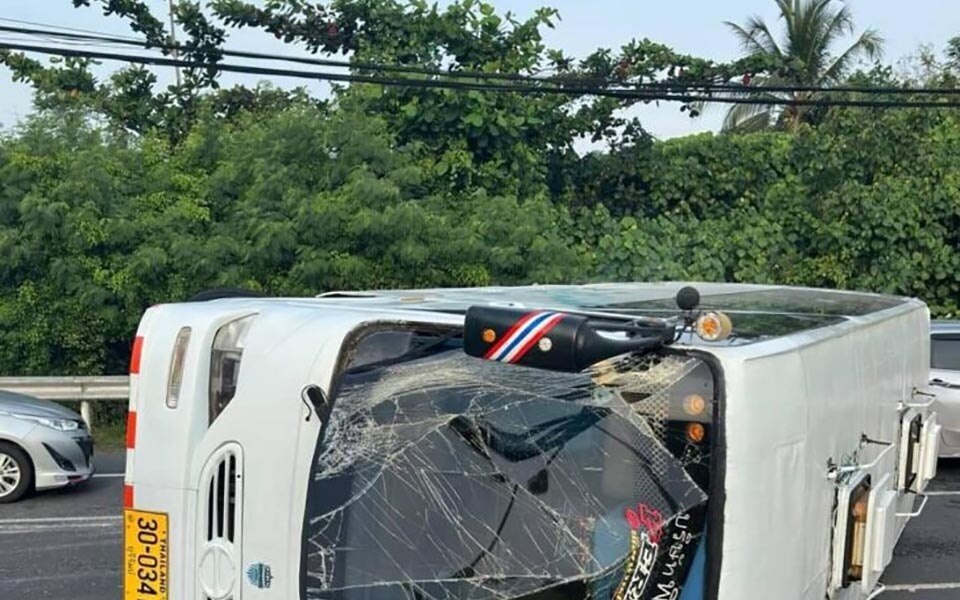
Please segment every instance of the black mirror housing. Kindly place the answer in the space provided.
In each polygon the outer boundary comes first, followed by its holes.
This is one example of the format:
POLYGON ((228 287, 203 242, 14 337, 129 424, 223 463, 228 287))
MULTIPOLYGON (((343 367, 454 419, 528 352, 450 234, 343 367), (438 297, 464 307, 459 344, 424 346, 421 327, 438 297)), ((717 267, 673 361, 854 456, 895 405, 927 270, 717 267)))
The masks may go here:
POLYGON ((624 322, 601 321, 582 315, 546 310, 534 310, 481 306, 473 306, 466 311, 464 330, 464 352, 474 357, 537 368, 566 372, 578 372, 596 363, 611 357, 630 352, 651 350, 672 340, 673 330, 665 325, 656 329, 632 327, 624 322), (607 331, 615 333, 604 335, 599 331, 607 331))

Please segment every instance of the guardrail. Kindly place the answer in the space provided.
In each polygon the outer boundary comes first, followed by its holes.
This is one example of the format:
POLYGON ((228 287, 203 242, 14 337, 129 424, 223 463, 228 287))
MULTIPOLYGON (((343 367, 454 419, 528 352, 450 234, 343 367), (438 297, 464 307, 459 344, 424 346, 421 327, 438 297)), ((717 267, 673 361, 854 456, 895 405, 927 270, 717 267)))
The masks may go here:
POLYGON ((127 400, 129 395, 129 376, 98 376, 96 377, 0 377, 0 390, 8 391, 54 401, 80 401, 80 413, 88 427, 92 430, 94 418, 94 413, 91 403, 99 401, 112 401, 127 400))

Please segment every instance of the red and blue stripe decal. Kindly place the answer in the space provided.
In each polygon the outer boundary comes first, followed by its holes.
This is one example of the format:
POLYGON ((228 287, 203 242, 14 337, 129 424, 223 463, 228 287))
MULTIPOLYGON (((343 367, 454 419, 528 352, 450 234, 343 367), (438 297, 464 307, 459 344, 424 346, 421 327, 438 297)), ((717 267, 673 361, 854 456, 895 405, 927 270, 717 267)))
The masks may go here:
POLYGON ((523 315, 485 355, 485 359, 509 363, 515 363, 522 359, 529 351, 535 345, 565 317, 564 313, 536 311, 523 315))

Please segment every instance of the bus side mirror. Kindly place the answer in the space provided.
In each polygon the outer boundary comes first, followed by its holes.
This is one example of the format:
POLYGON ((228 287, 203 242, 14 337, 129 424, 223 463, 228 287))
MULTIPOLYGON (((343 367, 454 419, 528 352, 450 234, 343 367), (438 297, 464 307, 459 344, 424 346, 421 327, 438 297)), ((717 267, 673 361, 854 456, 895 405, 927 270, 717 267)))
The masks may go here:
POLYGON ((529 310, 483 306, 473 306, 466 311, 464 330, 464 350, 468 355, 489 360, 563 372, 578 372, 598 362, 624 353, 649 350, 660 346, 672 339, 673 329, 664 325, 653 327, 636 327, 624 322, 601 321, 581 315, 545 310, 529 310))

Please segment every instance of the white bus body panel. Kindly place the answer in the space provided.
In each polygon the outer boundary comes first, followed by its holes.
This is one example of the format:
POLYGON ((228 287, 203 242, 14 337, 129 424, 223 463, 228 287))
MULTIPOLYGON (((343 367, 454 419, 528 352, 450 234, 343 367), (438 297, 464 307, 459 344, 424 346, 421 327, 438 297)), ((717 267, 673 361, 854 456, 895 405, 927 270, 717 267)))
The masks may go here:
MULTIPOLYGON (((870 439, 899 445, 900 401, 909 401, 914 389, 926 386, 929 372, 929 317, 925 304, 913 302, 833 326, 756 344, 716 350, 724 371, 726 396, 725 421, 725 498, 719 600, 757 599, 757 589, 775 590, 782 600, 821 600, 826 592, 839 600, 863 599, 868 595, 859 584, 831 591, 832 534, 837 485, 826 476, 829 462, 867 464, 885 449, 871 443, 857 453, 862 434, 870 439)), ((896 473, 897 452, 888 452, 869 472, 875 481, 896 473)), ((903 493, 897 501, 897 512, 910 512, 915 495, 903 493)), ((898 538, 908 519, 898 518, 893 536, 898 538)))
MULTIPOLYGON (((197 576, 200 525, 205 508, 197 503, 202 468, 224 443, 238 443, 243 455, 242 553, 235 600, 299 597, 300 559, 307 480, 321 422, 299 398, 305 385, 316 384, 328 394, 344 338, 359 324, 375 321, 462 324, 463 316, 423 310, 469 296, 500 302, 510 300, 506 290, 429 290, 421 293, 431 300, 401 310, 395 297, 312 300, 230 300, 154 307, 145 316, 139 333, 145 337, 141 372, 131 399, 140 416, 137 443, 142 448, 130 462, 136 509, 166 512, 170 519, 170 600, 201 599, 197 576), (209 351, 217 329, 228 321, 258 313, 246 343, 238 388, 230 407, 208 428, 209 351), (180 327, 193 328, 178 409, 168 409, 164 403, 171 352, 180 327), (269 590, 254 586, 243 571, 255 564, 269 565, 273 575, 269 590)), ((909 400, 913 389, 928 384, 929 362, 928 312, 922 303, 911 301, 897 307, 835 325, 749 345, 694 349, 714 356, 721 364, 723 380, 724 488, 719 600, 749 600, 774 596, 781 600, 822 600, 827 592, 836 600, 861 600, 869 595, 858 582, 840 590, 831 590, 831 557, 837 484, 827 477, 828 462, 869 463, 884 449, 878 445, 858 446, 862 435, 899 445, 900 402, 909 400)), ((912 510, 915 495, 875 495, 873 569, 879 574, 908 519, 889 515, 912 510)), ((869 471, 874 481, 895 480, 899 451, 895 449, 869 471)), ((651 284, 639 294, 663 297, 677 286, 651 284)), ((746 286, 721 286, 726 292, 763 288, 746 286)), ((707 284, 700 291, 721 289, 707 284)), ((928 451, 924 464, 930 473, 928 451)))
POLYGON ((299 553, 310 464, 313 458, 321 422, 301 401, 301 389, 313 383, 328 393, 344 338, 361 323, 374 321, 460 324, 463 317, 425 313, 418 315, 387 310, 352 310, 346 307, 318 307, 314 301, 226 301, 156 306, 143 319, 138 335, 145 337, 140 380, 134 404, 138 413, 137 445, 148 450, 133 453, 134 508, 167 513, 170 525, 170 600, 205 598, 201 584, 205 541, 200 537, 207 511, 200 486, 208 460, 227 444, 237 444, 242 452, 243 499, 240 514, 242 548, 237 549, 233 599, 299 598, 300 563, 299 553), (252 314, 258 315, 246 341, 238 388, 230 406, 208 427, 209 350, 217 330, 228 322, 252 314), (192 328, 178 407, 170 410, 164 403, 171 352, 178 330, 186 325, 192 328), (251 563, 270 565, 273 579, 268 590, 255 587, 244 573, 251 563))

